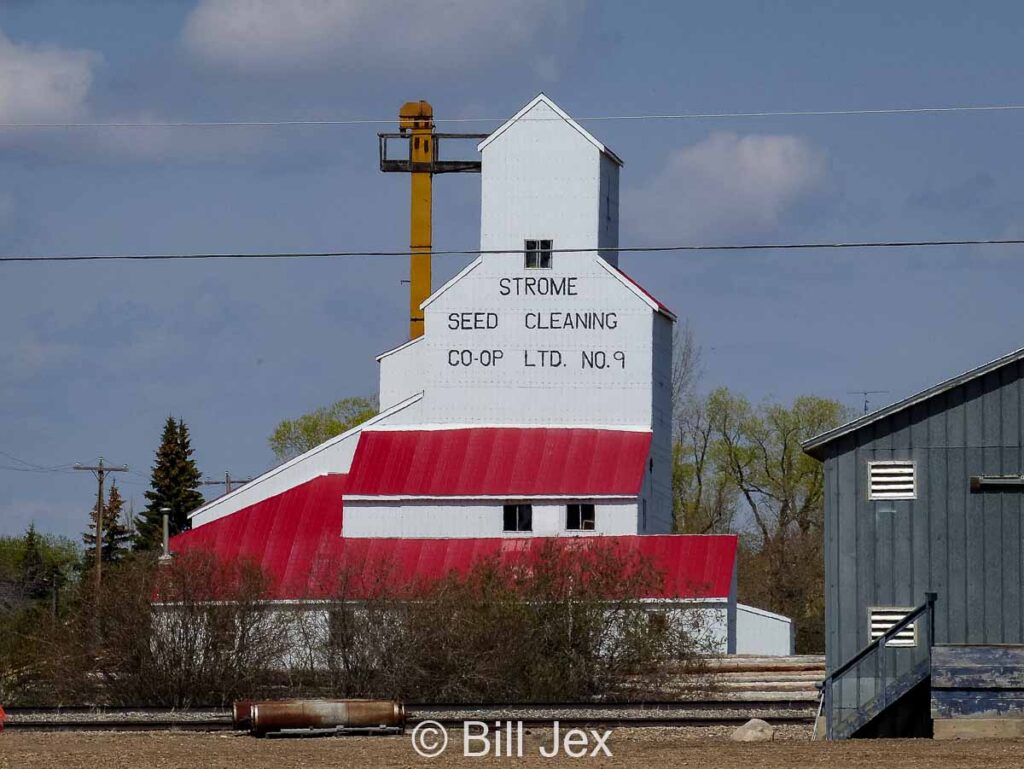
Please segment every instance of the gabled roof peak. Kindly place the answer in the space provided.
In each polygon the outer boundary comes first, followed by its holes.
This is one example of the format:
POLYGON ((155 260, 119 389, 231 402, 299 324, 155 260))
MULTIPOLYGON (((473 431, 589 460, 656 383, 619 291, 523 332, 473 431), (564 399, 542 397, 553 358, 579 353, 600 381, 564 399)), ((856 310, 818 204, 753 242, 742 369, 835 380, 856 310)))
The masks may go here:
POLYGON ((622 167, 623 161, 619 157, 579 124, 567 113, 545 94, 541 92, 485 139, 477 145, 477 150, 481 151, 518 121, 524 119, 526 115, 540 105, 544 105, 554 112, 560 119, 572 127, 597 149, 622 167))
POLYGON ((801 445, 805 453, 820 460, 824 459, 826 445, 841 437, 858 430, 875 422, 911 407, 1005 366, 1024 360, 1024 347, 959 375, 953 377, 902 400, 852 420, 845 424, 810 438, 801 445))

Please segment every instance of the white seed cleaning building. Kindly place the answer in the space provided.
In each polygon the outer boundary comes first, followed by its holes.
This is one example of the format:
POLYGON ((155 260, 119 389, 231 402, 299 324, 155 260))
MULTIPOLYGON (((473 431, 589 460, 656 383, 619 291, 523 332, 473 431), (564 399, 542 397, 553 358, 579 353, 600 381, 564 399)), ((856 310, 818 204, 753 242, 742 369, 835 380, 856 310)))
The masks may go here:
MULTIPOLYGON (((735 604, 735 538, 672 536, 671 456, 672 312, 618 268, 619 174, 623 161, 542 94, 481 142, 481 254, 424 302, 425 334, 378 356, 380 415, 192 512, 192 530, 175 538, 171 549, 208 545, 223 553, 255 555, 281 579, 301 580, 303 558, 362 540, 434 552, 454 567, 488 549, 518 547, 533 538, 605 535, 650 552, 675 581, 652 599, 705 601, 721 610, 723 651, 790 652, 790 621, 735 604), (332 509, 310 512, 310 494, 332 509)), ((440 567, 416 562, 409 570, 440 567)))

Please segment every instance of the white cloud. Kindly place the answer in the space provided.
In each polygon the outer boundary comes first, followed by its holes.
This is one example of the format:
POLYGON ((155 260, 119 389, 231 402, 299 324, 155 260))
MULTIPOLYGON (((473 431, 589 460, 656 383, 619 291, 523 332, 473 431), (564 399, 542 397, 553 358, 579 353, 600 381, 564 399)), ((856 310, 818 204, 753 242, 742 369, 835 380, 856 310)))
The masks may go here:
POLYGON ((245 70, 272 71, 323 67, 341 63, 356 64, 365 60, 402 67, 418 65, 422 68, 466 62, 477 56, 515 48, 533 38, 546 24, 561 25, 579 8, 579 1, 561 2, 546 0, 506 0, 499 2, 478 0, 291 0, 201 0, 186 21, 182 36, 186 48, 199 58, 213 64, 245 70))
POLYGON ((713 239, 767 233, 776 230, 795 209, 822 189, 827 173, 825 154, 800 137, 787 135, 716 133, 695 144, 673 152, 661 172, 649 183, 625 198, 624 203, 632 208, 631 217, 647 234, 659 237, 673 236, 694 239, 713 239))
MULTIPOLYGON (((88 121, 160 124, 167 119, 148 112, 97 117, 90 108, 89 98, 100 55, 91 51, 17 43, 9 39, 0 31, 0 122, 18 123, 76 121, 88 121)), ((58 157, 71 154, 78 161, 88 160, 127 162, 229 162, 250 157, 265 150, 265 137, 255 129, 239 128, 228 131, 189 130, 159 125, 68 133, 26 129, 0 131, 0 150, 31 147, 32 151, 58 157)), ((0 227, 11 222, 14 212, 14 198, 0 191, 0 227)))
POLYGON ((95 52, 65 49, 53 46, 38 46, 14 43, 0 31, 0 122, 56 121, 74 118, 82 113, 92 84, 94 71, 99 59, 95 52))

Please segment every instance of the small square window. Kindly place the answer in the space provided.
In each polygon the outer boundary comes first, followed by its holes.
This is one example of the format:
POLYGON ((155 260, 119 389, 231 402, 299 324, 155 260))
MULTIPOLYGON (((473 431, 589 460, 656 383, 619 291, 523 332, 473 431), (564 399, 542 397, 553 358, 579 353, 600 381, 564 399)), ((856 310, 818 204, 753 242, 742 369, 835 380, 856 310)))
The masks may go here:
POLYGON ((550 269, 552 266, 552 240, 548 239, 539 240, 537 239, 529 239, 525 241, 525 267, 528 269, 550 269))
POLYGON ((527 532, 532 531, 532 505, 528 504, 509 504, 503 506, 503 530, 506 532, 527 532))
POLYGON ((566 530, 578 530, 591 531, 595 529, 595 506, 592 504, 567 504, 566 530))

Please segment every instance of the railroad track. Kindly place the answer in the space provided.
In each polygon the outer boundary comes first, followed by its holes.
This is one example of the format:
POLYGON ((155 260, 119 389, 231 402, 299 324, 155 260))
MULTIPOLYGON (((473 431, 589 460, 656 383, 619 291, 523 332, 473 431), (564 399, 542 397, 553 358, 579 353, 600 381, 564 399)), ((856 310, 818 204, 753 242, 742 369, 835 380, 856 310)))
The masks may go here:
POLYGON ((144 720, 95 719, 65 720, 58 719, 50 720, 8 720, 4 730, 29 731, 97 731, 101 732, 124 731, 173 731, 206 732, 233 731, 230 719, 224 720, 168 720, 164 719, 144 720))
MULTIPOLYGON (((776 724, 800 725, 813 723, 814 711, 805 700, 766 700, 760 701, 719 699, 696 701, 665 701, 641 703, 572 703, 566 702, 495 704, 407 703, 407 729, 422 721, 434 720, 449 728, 460 726, 466 720, 496 721, 521 721, 526 728, 542 728, 557 720, 564 726, 600 725, 607 728, 646 727, 689 727, 738 725, 753 717, 762 717, 776 724)), ((63 708, 9 708, 6 728, 22 731, 177 731, 214 732, 233 730, 229 710, 179 710, 149 707, 114 709, 99 709, 88 707, 63 708)))

